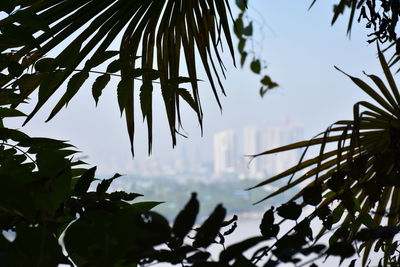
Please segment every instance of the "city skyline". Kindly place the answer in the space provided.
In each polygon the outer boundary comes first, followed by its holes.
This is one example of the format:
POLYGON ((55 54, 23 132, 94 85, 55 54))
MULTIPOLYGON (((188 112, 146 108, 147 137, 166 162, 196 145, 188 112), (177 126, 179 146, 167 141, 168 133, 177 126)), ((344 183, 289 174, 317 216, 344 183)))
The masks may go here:
POLYGON ((122 165, 115 159, 110 159, 108 168, 110 172, 104 172, 104 174, 111 174, 116 169, 125 174, 137 174, 145 176, 172 175, 181 174, 190 178, 192 176, 196 177, 209 176, 212 178, 216 178, 226 175, 232 174, 242 178, 255 178, 259 179, 263 178, 267 175, 272 175, 289 167, 297 163, 300 157, 300 151, 291 151, 268 156, 262 156, 253 160, 249 156, 262 152, 266 150, 288 144, 303 139, 303 127, 286 117, 281 119, 278 123, 268 126, 263 125, 259 126, 253 125, 249 125, 234 129, 227 129, 213 133, 213 143, 209 146, 186 145, 177 146, 174 150, 174 154, 166 158, 156 155, 143 159, 133 161, 131 164, 122 165))
MULTIPOLYGON (((222 113, 216 102, 207 82, 200 82, 201 97, 203 101, 204 118, 202 131, 193 112, 183 102, 181 115, 184 127, 181 133, 189 138, 178 136, 177 149, 172 148, 167 121, 164 114, 162 98, 159 88, 155 85, 154 90, 154 127, 153 152, 150 161, 147 154, 147 132, 145 124, 140 123, 142 119, 140 111, 136 112, 135 159, 131 154, 124 120, 119 118, 120 112, 117 101, 117 84, 115 80, 111 80, 96 108, 89 85, 95 80, 89 77, 87 88, 79 92, 77 97, 50 122, 43 124, 56 103, 55 100, 62 95, 56 93, 53 99, 22 129, 31 136, 56 137, 63 140, 68 140, 80 150, 89 164, 98 166, 99 172, 106 173, 120 172, 126 173, 136 169, 140 162, 153 161, 175 158, 180 148, 188 146, 198 146, 202 158, 212 157, 213 134, 224 129, 238 129, 248 125, 266 126, 273 125, 277 118, 288 116, 297 122, 301 122, 304 128, 304 138, 308 139, 327 128, 330 124, 338 120, 351 118, 353 104, 366 98, 344 75, 335 70, 334 65, 355 76, 362 76, 363 69, 368 73, 381 73, 375 54, 375 46, 366 42, 366 30, 361 27, 354 28, 351 41, 345 35, 346 21, 338 21, 334 28, 330 26, 331 7, 327 5, 316 5, 308 12, 302 2, 294 2, 289 5, 284 1, 259 1, 254 3, 250 10, 263 10, 263 15, 276 34, 264 29, 265 38, 261 40, 264 50, 259 53, 267 61, 268 73, 280 86, 268 93, 262 98, 258 95, 259 78, 247 68, 234 68, 229 62, 229 57, 223 55, 223 59, 227 64, 227 79, 223 82, 226 88, 227 97, 221 97, 222 113), (301 27, 295 29, 292 24, 301 20, 301 27), (301 38, 305 36, 320 36, 317 41, 313 38, 301 38), (272 11, 286 9, 286 13, 282 14, 272 11), (304 99, 312 99, 306 105, 304 99), (359 65, 361 59, 364 65, 359 65)), ((6 123, 8 127, 21 128, 22 120, 17 119, 6 123)), ((21 105, 21 111, 29 114, 33 106, 21 105)), ((263 26, 254 24, 255 34, 259 34, 263 26)), ((204 79, 207 75, 199 69, 199 79, 204 79)), ((135 106, 140 107, 137 89, 135 106)), ((33 93, 31 102, 35 102, 37 96, 33 93)))
POLYGON ((301 156, 302 150, 293 150, 271 155, 263 156, 250 160, 249 156, 259 153, 263 151, 289 144, 303 139, 303 128, 292 122, 288 118, 284 118, 279 125, 272 127, 267 127, 247 126, 242 129, 243 133, 241 137, 242 146, 242 150, 238 150, 239 143, 236 137, 237 133, 233 130, 227 130, 218 132, 214 134, 214 175, 218 177, 228 173, 237 173, 244 178, 256 178, 260 179, 268 175, 274 175, 283 171, 297 164, 301 156))

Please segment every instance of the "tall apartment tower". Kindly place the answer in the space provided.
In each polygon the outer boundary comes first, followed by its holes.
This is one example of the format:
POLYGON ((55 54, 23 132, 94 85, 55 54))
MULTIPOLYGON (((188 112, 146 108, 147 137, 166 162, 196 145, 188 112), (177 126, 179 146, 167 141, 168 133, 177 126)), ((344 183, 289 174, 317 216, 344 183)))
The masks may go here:
MULTIPOLYGON (((250 127, 245 127, 243 130, 243 151, 244 155, 252 155, 256 154, 260 152, 259 147, 259 135, 258 131, 256 127, 252 127, 248 126, 250 127)), ((247 162, 251 160, 248 158, 245 159, 249 176, 253 178, 257 177, 259 173, 259 163, 258 159, 253 160, 247 165, 247 162)))
POLYGON ((224 173, 232 173, 236 171, 236 155, 237 157, 236 148, 236 138, 234 130, 228 130, 226 131, 219 132, 214 135, 214 146, 213 144, 214 151, 214 174, 218 176, 224 173))
MULTIPOLYGON (((263 130, 260 134, 260 151, 264 151, 279 147, 282 143, 282 138, 280 128, 269 128, 263 130)), ((269 175, 277 174, 279 167, 278 168, 279 162, 280 154, 271 154, 273 155, 260 156, 259 161, 260 169, 265 173, 269 175)))
MULTIPOLYGON (((275 148, 293 143, 299 141, 303 138, 303 129, 299 126, 292 124, 286 120, 281 127, 269 128, 260 133, 260 145, 261 151, 269 150, 275 148)), ((260 160, 260 169, 269 175, 274 175, 282 172, 289 168, 298 164, 302 151, 297 149, 261 157, 260 160)))

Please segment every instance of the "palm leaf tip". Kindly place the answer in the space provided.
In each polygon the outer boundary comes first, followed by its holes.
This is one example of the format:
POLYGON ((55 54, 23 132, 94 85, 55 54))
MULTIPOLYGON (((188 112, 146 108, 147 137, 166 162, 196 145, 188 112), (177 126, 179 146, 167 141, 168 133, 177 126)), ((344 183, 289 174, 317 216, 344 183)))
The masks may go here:
MULTIPOLYGON (((26 124, 46 102, 51 95, 58 90, 65 81, 74 81, 70 88, 50 114, 49 119, 53 118, 63 106, 71 100, 82 86, 84 77, 73 73, 82 65, 92 76, 91 69, 101 66, 119 54, 119 58, 110 63, 104 75, 119 75, 123 70, 124 79, 141 79, 144 83, 159 80, 173 144, 176 144, 176 130, 179 126, 179 99, 185 100, 195 112, 201 125, 202 115, 196 66, 200 60, 215 96, 217 103, 221 106, 219 98, 218 87, 224 94, 224 88, 220 78, 224 75, 225 67, 221 59, 222 47, 221 39, 224 37, 235 65, 234 49, 230 31, 229 19, 230 9, 229 2, 216 0, 198 1, 165 0, 161 1, 91 1, 91 2, 67 1, 56 2, 50 1, 24 5, 24 12, 29 12, 48 25, 50 30, 43 31, 32 29, 31 25, 21 23, 20 30, 36 36, 35 41, 42 49, 37 49, 30 44, 20 48, 11 44, 3 49, 18 49, 15 54, 17 62, 24 57, 23 67, 27 68, 34 65, 37 59, 48 53, 54 53, 55 71, 63 71, 63 77, 46 92, 52 92, 40 100, 25 122, 26 124), (180 78, 184 65, 188 74, 188 85, 192 90, 187 94, 179 91, 182 79, 173 85, 169 82, 180 78), (120 51, 109 50, 109 46, 117 40, 121 43, 120 51), (59 44, 66 41, 65 47, 58 52, 59 44), (69 41, 69 36, 76 36, 69 41)), ((104 76, 94 84, 93 96, 97 104, 109 76, 104 76)), ((152 141, 152 103, 148 100, 145 119, 147 123, 150 149, 152 141)), ((121 111, 125 111, 132 95, 122 91, 118 96, 118 101, 121 111)), ((0 21, 2 27, 12 27, 13 20, 8 17, 0 21)), ((127 125, 130 137, 135 129, 127 125)), ((133 123, 132 118, 127 118, 127 124, 133 123)), ((132 113, 136 111, 132 108, 126 112, 132 113)), ((149 100, 153 96, 149 93, 149 100)))
MULTIPOLYGON (((334 201, 339 201, 339 206, 332 211, 327 213, 330 218, 329 224, 324 216, 324 226, 317 237, 328 231, 325 225, 341 224, 341 231, 347 231, 345 239, 337 230, 331 237, 331 243, 350 242, 360 243, 364 247, 363 264, 367 262, 370 257, 370 252, 373 244, 385 251, 384 259, 389 262, 391 257, 398 256, 398 252, 390 252, 381 246, 383 241, 393 245, 394 239, 388 234, 399 224, 398 207, 400 203, 399 193, 400 153, 400 119, 398 115, 399 103, 396 98, 397 86, 382 54, 380 60, 388 86, 378 77, 374 75, 366 75, 373 81, 374 86, 369 85, 360 79, 347 74, 335 66, 340 71, 352 80, 358 87, 369 95, 377 104, 361 101, 355 104, 353 108, 353 120, 338 121, 326 130, 323 138, 313 139, 267 151, 258 155, 268 154, 284 151, 294 147, 301 148, 307 148, 311 145, 321 145, 319 156, 302 161, 297 168, 293 167, 280 174, 267 179, 248 189, 253 189, 283 179, 288 174, 293 173, 303 168, 312 168, 305 174, 295 178, 286 185, 273 192, 258 202, 262 201, 285 191, 300 183, 310 181, 291 200, 303 198, 302 205, 317 205, 321 206, 334 205, 334 201), (324 147, 328 142, 337 143, 337 148, 327 151, 324 147), (367 237, 361 235, 366 232, 371 233, 367 237), (383 232, 387 232, 388 236, 384 236, 383 232), (332 132, 336 135, 329 136, 332 132)), ((309 214, 309 218, 313 218, 317 215, 309 214)), ((394 232, 399 232, 397 227, 394 232)))

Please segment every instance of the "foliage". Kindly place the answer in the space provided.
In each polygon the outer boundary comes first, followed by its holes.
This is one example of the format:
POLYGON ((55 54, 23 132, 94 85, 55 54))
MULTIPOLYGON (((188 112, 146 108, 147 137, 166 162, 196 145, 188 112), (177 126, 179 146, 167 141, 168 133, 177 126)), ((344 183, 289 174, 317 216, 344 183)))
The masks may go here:
POLYGON ((67 142, 46 138, 33 138, 17 130, 6 128, 3 124, 3 119, 26 115, 8 106, 12 103, 13 92, 2 89, 3 106, 0 110, 1 121, 0 134, 0 228, 0 261, 2 266, 57 266, 63 264, 82 266, 129 266, 146 265, 154 262, 187 263, 192 265, 206 261, 210 255, 205 249, 217 239, 220 244, 224 244, 224 237, 235 230, 237 217, 225 222, 226 209, 220 204, 196 231, 192 245, 187 245, 185 239, 193 228, 199 209, 199 205, 195 192, 182 211, 178 214, 172 227, 163 216, 150 210, 161 202, 131 202, 142 194, 119 191, 108 192, 111 183, 122 175, 116 174, 108 179, 100 180, 95 177, 96 167, 86 169, 81 167, 84 162, 74 160, 77 151, 67 142), (160 248, 160 243, 166 246, 160 248))
MULTIPOLYGON (((238 39, 238 43, 237 50, 240 54, 241 57, 240 62, 242 67, 243 67, 249 54, 253 56, 252 60, 250 64, 250 70, 256 74, 261 75, 262 71, 267 68, 266 63, 259 57, 254 49, 253 39, 254 37, 253 21, 249 17, 247 14, 247 8, 248 0, 236 0, 236 4, 240 11, 235 21, 234 28, 234 32, 238 39), (249 41, 252 45, 249 49, 248 45, 249 41)), ((261 81, 261 85, 259 93, 262 98, 268 91, 274 89, 279 85, 273 81, 269 75, 263 74, 261 81)))
MULTIPOLYGON (((343 15, 347 9, 350 9, 348 20, 347 33, 350 35, 356 17, 358 22, 365 21, 365 27, 372 32, 367 36, 372 37, 368 41, 369 43, 378 42, 382 44, 389 43, 388 47, 385 50, 395 47, 395 51, 390 60, 391 66, 397 63, 400 59, 400 39, 397 34, 396 30, 400 14, 400 6, 398 1, 379 0, 380 1, 372 0, 339 0, 339 2, 334 5, 333 16, 331 23, 332 25, 336 22, 340 15, 343 15), (359 14, 357 16, 357 10, 359 10, 359 14)), ((313 0, 310 6, 310 9, 317 1, 317 0, 313 0)))
MULTIPOLYGON (((363 253, 362 263, 364 267, 368 262, 370 251, 375 245, 375 251, 382 250, 384 254, 381 264, 385 266, 399 266, 399 255, 397 250, 398 242, 395 236, 400 231, 399 208, 400 148, 399 144, 400 136, 400 95, 396 84, 383 54, 379 51, 379 59, 387 81, 387 86, 378 76, 365 74, 369 77, 378 89, 374 89, 360 79, 346 74, 355 84, 372 98, 377 104, 364 101, 356 103, 353 108, 354 116, 353 120, 338 121, 319 136, 309 141, 303 141, 261 153, 257 156, 300 148, 307 150, 310 146, 320 145, 319 155, 313 158, 301 161, 296 165, 286 171, 268 179, 255 186, 260 187, 288 176, 292 176, 286 185, 263 199, 268 199, 315 177, 286 204, 277 209, 277 214, 286 219, 297 220, 301 213, 301 209, 309 205, 315 207, 313 211, 298 223, 296 227, 309 225, 312 220, 319 219, 323 226, 317 235, 316 240, 326 233, 332 231, 335 224, 339 227, 330 236, 330 247, 321 254, 340 256, 342 259, 353 256, 356 251, 354 245, 358 248, 357 253, 363 253), (305 173, 298 176, 294 174, 306 169, 305 173), (291 202, 302 198, 301 204, 291 202), (337 146, 330 146, 333 142, 337 146)), ((273 252, 274 256, 282 261, 298 261, 294 256, 299 250, 294 250, 281 255, 273 252)), ((307 234, 301 238, 295 237, 304 246, 307 242, 307 234)), ((276 245, 279 252, 279 240, 276 245)), ((295 229, 295 235, 300 233, 295 229)))
MULTIPOLYGON (((112 181, 121 175, 117 174, 113 177, 97 183, 95 191, 89 190, 92 184, 98 180, 95 176, 96 167, 88 169, 78 168, 82 163, 71 158, 76 153, 67 142, 43 138, 32 138, 18 131, 2 127, 0 131, 0 171, 1 175, 0 198, 0 229, 14 235, 11 240, 0 234, 0 260, 2 266, 56 266, 60 263, 81 266, 137 266, 137 264, 148 264, 155 261, 176 263, 187 261, 191 263, 206 261, 210 254, 204 250, 219 236, 219 243, 224 244, 224 236, 219 229, 223 227, 233 227, 237 217, 230 221, 224 222, 226 210, 220 204, 197 231, 192 245, 183 244, 184 239, 193 227, 198 211, 199 205, 195 193, 176 218, 174 225, 170 227, 168 221, 158 213, 149 210, 160 202, 131 202, 142 194, 119 191, 108 193, 107 191, 112 181), (155 248, 161 244, 168 244, 170 250, 155 248)), ((233 232, 233 228, 224 235, 233 232)))
MULTIPOLYGON (((91 74, 100 74, 92 87, 96 104, 111 76, 121 77, 117 88, 120 110, 125 113, 132 145, 134 132, 133 109, 134 79, 141 77, 140 101, 143 118, 147 120, 149 132, 149 150, 151 146, 153 80, 159 81, 174 144, 180 124, 179 100, 185 100, 197 114, 200 124, 202 119, 195 65, 195 48, 199 55, 217 100, 216 82, 223 89, 219 76, 225 70, 219 56, 220 36, 225 35, 231 55, 233 50, 228 24, 229 5, 227 1, 153 1, 149 0, 133 1, 44 1, 12 0, 0 5, 9 16, 0 21, 1 38, 0 113, 0 230, 15 234, 13 239, 0 234, 0 262, 7 266, 56 266, 61 263, 83 266, 133 266, 164 262, 186 266, 255 266, 265 260, 265 267, 287 262, 305 264, 304 257, 315 255, 314 260, 324 256, 339 256, 341 260, 352 257, 356 253, 363 253, 362 265, 367 265, 371 249, 384 251, 380 265, 398 266, 400 259, 396 235, 399 231, 400 113, 400 95, 384 56, 379 50, 379 57, 388 86, 376 75, 367 75, 379 90, 374 89, 360 79, 345 74, 378 104, 363 101, 354 105, 354 119, 337 122, 316 138, 265 152, 257 156, 298 148, 320 145, 320 154, 316 157, 302 161, 296 166, 255 186, 260 187, 290 175, 288 184, 267 197, 272 197, 314 177, 311 182, 286 203, 266 210, 260 224, 260 234, 224 248, 225 237, 235 231, 237 217, 226 220, 226 210, 220 203, 199 227, 194 227, 200 206, 195 192, 170 226, 163 216, 151 210, 160 202, 132 202, 142 194, 107 190, 119 174, 99 182, 95 175, 96 167, 86 169, 79 167, 84 163, 73 159, 77 151, 66 142, 47 138, 32 138, 17 130, 4 127, 3 118, 26 116, 15 108, 22 103, 38 88, 38 102, 26 122, 40 109, 63 83, 67 81, 67 90, 50 114, 49 120, 73 98, 91 74), (208 249, 214 242, 223 246, 218 260, 211 259, 208 249), (189 77, 180 76, 181 47, 184 52, 189 77), (53 58, 45 57, 66 38, 67 46, 53 58), (118 51, 107 50, 120 33, 123 37, 118 51), (296 222, 289 232, 282 233, 280 224, 289 221, 296 222), (320 221, 321 231, 315 235, 311 226, 313 221, 320 221), (91 70, 119 56, 107 65, 105 72, 91 70), (330 237, 328 245, 317 243, 326 232, 330 237), (179 87, 183 83, 190 83, 193 92, 179 87), (257 250, 249 257, 243 253, 257 246, 257 250), (311 168, 303 175, 294 175, 305 168, 311 168), (157 60, 156 69, 153 65, 155 52, 157 60), (336 144, 338 148, 330 150, 330 144, 336 144)), ((380 41, 397 40, 393 34, 398 15, 398 5, 388 5, 381 18, 371 7, 374 1, 366 1, 372 16, 361 15, 373 24, 372 18, 380 28, 374 33, 380 41)), ((252 24, 243 25, 245 1, 236 1, 241 10, 235 28, 243 63, 246 57, 245 42, 252 34, 252 24)), ((334 11, 333 23, 346 8, 350 7, 349 32, 357 9, 363 8, 364 0, 340 0, 334 11)), ((260 75, 262 67, 258 58, 249 64, 252 71, 260 75)), ((264 77, 263 82, 268 90, 277 85, 264 77)))
MULTIPOLYGON (((354 23, 356 14, 356 10, 359 9, 365 10, 365 6, 366 2, 370 2, 370 0, 337 0, 338 3, 333 5, 333 16, 331 22, 332 26, 336 22, 339 17, 339 16, 344 14, 346 9, 350 9, 350 12, 348 20, 347 30, 347 34, 350 34, 354 23)), ((310 6, 310 9, 317 1, 317 0, 313 0, 310 6)), ((384 3, 385 0, 380 1, 384 3)), ((375 0, 371 0, 374 1, 375 3, 375 0)))
POLYGON ((176 145, 176 134, 181 124, 180 113, 180 104, 183 100, 194 110, 201 126, 203 115, 199 96, 196 60, 198 54, 205 71, 218 104, 220 105, 217 87, 225 92, 219 75, 224 75, 225 68, 220 57, 223 35, 234 61, 234 53, 229 26, 230 7, 228 1, 189 1, 171 0, 156 1, 152 0, 130 1, 103 0, 81 1, 42 1, 14 0, 0 5, 0 10, 10 14, 0 21, 1 37, 0 50, 2 54, 0 61, 0 69, 9 72, 1 75, 0 86, 5 85, 14 79, 13 85, 20 89, 23 100, 38 88, 38 102, 25 121, 26 124, 59 88, 63 83, 67 83, 67 90, 52 110, 48 120, 54 117, 78 92, 90 75, 98 76, 92 87, 93 96, 97 104, 102 92, 112 77, 117 76, 119 80, 117 91, 119 105, 121 113, 125 113, 126 122, 133 153, 134 125, 134 79, 141 80, 140 93, 140 102, 143 119, 147 121, 149 150, 151 153, 152 135, 152 109, 153 83, 158 81, 165 106, 173 145, 176 145), (181 57, 185 60, 184 65, 189 77, 182 76, 181 57), (104 64, 108 64, 105 71, 93 70, 104 64), (186 83, 191 87, 191 92, 181 86, 186 83), (119 50, 111 50, 115 45, 119 45, 119 50), (32 73, 23 73, 30 68, 32 73), (54 58, 46 57, 49 52, 54 58))

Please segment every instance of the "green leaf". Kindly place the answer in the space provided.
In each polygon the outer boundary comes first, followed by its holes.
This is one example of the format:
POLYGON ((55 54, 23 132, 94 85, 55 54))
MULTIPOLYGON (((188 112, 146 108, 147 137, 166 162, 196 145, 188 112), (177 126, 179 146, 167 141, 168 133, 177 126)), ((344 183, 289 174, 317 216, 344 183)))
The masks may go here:
POLYGON ((134 193, 129 193, 122 191, 117 191, 110 193, 107 197, 109 200, 114 201, 112 200, 117 200, 132 201, 138 197, 143 196, 142 194, 134 193))
POLYGON ((322 200, 322 186, 321 184, 317 184, 317 185, 310 186, 305 188, 303 192, 303 199, 305 203, 313 206, 317 206, 322 200))
POLYGON ((0 11, 3 11, 7 13, 10 13, 15 9, 16 5, 16 1, 14 0, 9 0, 5 1, 0 1, 0 11))
POLYGON ((296 220, 299 218, 302 212, 302 210, 301 206, 292 201, 282 205, 278 208, 277 209, 278 215, 285 219, 296 220))
POLYGON ((0 128, 0 140, 2 140, 6 141, 9 139, 19 142, 19 141, 23 141, 29 138, 28 137, 28 136, 22 132, 21 132, 17 130, 5 128, 0 128))
MULTIPOLYGON (((16 50, 18 57, 26 59, 27 65, 31 65, 34 60, 51 53, 56 59, 56 67, 65 68, 65 79, 75 70, 86 63, 88 58, 93 57, 87 65, 95 66, 116 53, 107 51, 117 39, 121 41, 119 55, 123 62, 112 62, 107 68, 110 73, 118 72, 123 69, 125 78, 131 78, 138 62, 142 67, 155 68, 159 73, 148 74, 143 73, 140 78, 156 79, 160 78, 161 88, 167 88, 169 79, 177 76, 183 68, 188 68, 188 75, 192 79, 190 91, 199 108, 200 94, 197 83, 196 59, 198 55, 205 70, 213 92, 219 103, 217 86, 224 90, 220 77, 224 70, 221 53, 223 49, 218 45, 224 36, 234 64, 235 64, 234 51, 229 22, 231 9, 229 1, 217 1, 195 2, 178 6, 169 1, 119 1, 99 3, 91 1, 23 1, 3 0, 2 5, 18 5, 21 9, 15 13, 30 12, 30 17, 22 15, 22 20, 35 20, 34 26, 16 25, 14 19, 3 18, 1 25, 1 45, 4 51, 16 50), (51 30, 46 32, 34 30, 40 28, 44 30, 45 25, 51 25, 51 30), (135 61, 139 55, 141 58, 140 62, 135 61), (180 58, 185 62, 180 64, 180 58), (109 55, 104 56, 103 51, 109 55)), ((121 110, 128 109, 126 123, 131 141, 133 140, 134 130, 133 90, 130 90, 130 102, 121 104, 121 110)), ((170 130, 174 144, 176 139, 177 125, 175 118, 179 106, 164 99, 168 112, 170 130)), ((41 98, 41 102, 29 116, 27 121, 31 119, 49 98, 41 98)), ((58 90, 64 81, 63 79, 51 90, 51 94, 58 90)), ((202 114, 198 114, 198 119, 201 125, 202 114)), ((119 104, 123 98, 120 93, 119 104)), ((12 7, 5 7, 8 12, 12 7)))
POLYGON ((131 91, 133 91, 133 80, 129 79, 121 79, 121 80, 118 85, 117 90, 117 92, 118 102, 121 114, 121 116, 126 106, 129 101, 128 97, 129 97, 131 91))
POLYGON ((50 72, 54 70, 55 66, 55 59, 53 58, 43 58, 39 60, 35 63, 35 70, 39 72, 50 72))
POLYGON ((261 70, 261 64, 260 60, 256 59, 258 60, 253 60, 250 65, 251 70, 255 73, 258 74, 260 74, 261 70))
POLYGON ((338 171, 333 173, 331 179, 328 180, 327 185, 328 183, 328 188, 335 192, 339 192, 345 184, 345 177, 347 176, 347 172, 342 171, 338 171))
POLYGON ((35 48, 41 49, 41 48, 38 42, 32 35, 30 32, 20 26, 15 25, 10 23, 0 27, 1 32, 3 33, 2 38, 2 42, 7 45, 11 47, 26 46, 30 48, 37 47, 35 48))
POLYGON ((139 211, 148 211, 161 204, 165 202, 149 201, 145 201, 147 202, 139 202, 131 204, 131 206, 139 211))
POLYGON ((306 237, 311 241, 313 240, 313 235, 311 227, 310 228, 311 223, 310 219, 306 218, 304 219, 294 227, 295 230, 298 235, 303 235, 301 236, 306 237))
POLYGON ((198 112, 198 108, 196 103, 192 96, 188 90, 183 88, 179 88, 176 92, 178 93, 178 95, 182 97, 189 105, 195 112, 198 112))
POLYGON ((46 76, 48 74, 44 73, 37 73, 35 74, 25 74, 20 77, 17 82, 19 90, 20 90, 21 98, 24 99, 28 97, 35 89, 39 87, 40 84, 46 76))
POLYGON ((189 77, 185 77, 179 76, 180 77, 175 77, 168 80, 168 83, 171 85, 178 85, 182 83, 191 83, 201 81, 197 79, 193 79, 189 77))
POLYGON ((253 34, 253 24, 251 21, 250 24, 243 29, 243 35, 248 36, 252 36, 253 34))
MULTIPOLYGON (((200 251, 186 258, 189 263, 200 263, 200 264, 205 262, 210 258, 211 254, 209 252, 204 251, 200 251)), ((194 265, 192 266, 196 266, 198 265, 194 265)))
POLYGON ((108 65, 107 70, 106 72, 111 73, 113 73, 117 72, 121 70, 121 63, 120 59, 118 59, 113 61, 108 65))
POLYGON ((342 258, 347 258, 352 256, 355 254, 355 250, 353 246, 349 243, 345 241, 340 241, 342 242, 336 242, 330 245, 330 246, 327 252, 330 255, 340 256, 342 258))
POLYGON ((58 83, 64 78, 65 73, 62 71, 56 71, 51 74, 52 75, 47 75, 43 81, 40 84, 38 95, 38 102, 37 106, 42 105, 46 102, 55 91, 57 88, 58 83))
POLYGON ((247 8, 247 0, 236 0, 236 4, 242 12, 243 11, 247 8))
POLYGON ((62 67, 67 68, 71 68, 74 64, 77 59, 78 59, 82 43, 83 42, 73 42, 63 50, 55 59, 56 65, 62 67))
POLYGON ((20 225, 16 229, 16 239, 10 246, 9 251, 14 255, 10 258, 12 262, 9 262, 9 266, 56 266, 62 262, 69 263, 65 261, 65 257, 63 254, 62 249, 57 240, 52 233, 43 227, 31 227, 20 225))
POLYGON ((341 218, 344 212, 344 208, 343 206, 339 206, 335 208, 332 213, 333 224, 338 223, 341 218))
POLYGON ((80 196, 86 193, 88 190, 90 186, 90 185, 94 180, 96 170, 96 166, 89 169, 80 177, 75 185, 74 189, 75 191, 75 195, 80 196))
POLYGON ((243 55, 245 44, 246 46, 246 39, 242 38, 240 38, 239 41, 238 46, 238 50, 241 54, 242 55, 243 55))
POLYGON ((242 52, 241 55, 241 59, 240 64, 241 62, 241 66, 242 68, 244 64, 248 55, 248 53, 246 52, 242 52))
POLYGON ((37 155, 36 160, 40 175, 49 180, 43 185, 44 188, 35 192, 34 199, 37 206, 51 213, 55 212, 60 206, 67 199, 70 194, 71 182, 71 170, 70 161, 64 158, 62 151, 41 150, 37 155))
POLYGON ((266 238, 276 237, 279 232, 280 228, 278 224, 274 224, 274 220, 273 207, 272 207, 264 213, 261 223, 259 227, 262 235, 266 238))
POLYGON ((37 30, 41 30, 45 32, 50 30, 50 29, 47 23, 39 16, 33 12, 29 9, 21 9, 13 15, 12 16, 15 20, 25 27, 29 27, 34 29, 37 30))
MULTIPOLYGON (((119 51, 114 51, 108 50, 110 51, 105 51, 100 55, 94 56, 89 60, 86 62, 85 67, 89 68, 90 69, 96 67, 101 64, 113 57, 119 54, 119 51)), ((113 68, 112 66, 111 68, 113 68)), ((116 72, 115 70, 114 72, 116 72)))
POLYGON ((241 38, 241 37, 243 34, 244 24, 242 18, 239 16, 235 21, 234 27, 234 31, 237 36, 237 37, 241 38))
POLYGON ((11 108, 6 108, 0 107, 0 118, 13 117, 22 117, 27 115, 18 110, 11 108))
POLYGON ((261 242, 266 240, 266 238, 262 236, 256 236, 258 237, 254 237, 246 239, 238 243, 234 244, 230 246, 225 250, 223 250, 220 254, 220 261, 228 263, 229 262, 233 259, 238 258, 236 257, 242 256, 245 251, 255 246, 261 242))
MULTIPOLYGON (((28 147, 33 150, 35 150, 31 153, 37 153, 42 151, 51 150, 59 150, 70 147, 72 146, 64 141, 62 141, 48 138, 32 137, 31 138, 25 139, 18 144, 20 146, 24 147, 28 147)), ((59 154, 63 151, 58 151, 59 154)))
POLYGON ((375 223, 370 214, 369 214, 365 212, 361 212, 358 218, 362 224, 369 228, 369 229, 373 229, 377 227, 376 223, 375 223))
POLYGON ((193 245, 195 247, 202 247, 206 248, 207 247, 213 242, 217 235, 220 229, 225 217, 226 213, 226 210, 220 203, 214 210, 210 216, 207 219, 201 226, 198 230, 194 240, 193 245))
POLYGON ((65 96, 66 98, 65 101, 66 106, 73 97, 79 90, 87 79, 89 78, 89 73, 85 71, 81 71, 83 72, 79 72, 72 76, 69 81, 67 86, 67 90, 65 96))
MULTIPOLYGON (((276 84, 278 83, 273 82, 269 76, 267 75, 266 75, 262 78, 261 83, 266 86, 266 88, 264 92, 262 93, 265 94, 266 92, 266 91, 270 90, 280 85, 276 84)), ((261 95, 261 92, 260 93, 261 95)))
POLYGON ((348 267, 355 267, 355 264, 357 260, 355 259, 351 261, 348 267))
POLYGON ((165 243, 169 241, 171 236, 171 229, 168 222, 165 217, 155 212, 148 211, 141 214, 141 218, 142 222, 138 225, 147 233, 142 237, 144 237, 142 241, 144 246, 149 247, 156 246, 165 243))
POLYGON ((110 80, 110 75, 108 74, 104 74, 96 78, 95 82, 93 83, 92 90, 92 95, 96 103, 96 107, 103 90, 106 86, 110 80))
POLYGON ((97 194, 101 194, 106 193, 106 192, 109 188, 112 182, 117 178, 121 177, 121 175, 117 173, 113 176, 114 177, 108 179, 104 179, 98 184, 96 188, 96 192, 97 194))
POLYGON ((140 89, 140 103, 143 117, 143 121, 148 115, 150 111, 151 113, 152 107, 152 97, 153 87, 151 81, 148 81, 143 83, 140 89))
POLYGON ((72 99, 82 86, 89 76, 89 72, 83 71, 77 73, 70 78, 67 85, 67 89, 65 93, 53 109, 47 120, 48 121, 54 117, 62 108, 65 104, 66 107, 71 99, 72 99))
POLYGON ((348 173, 351 178, 358 180, 362 178, 365 174, 368 167, 367 162, 368 164, 368 159, 371 157, 368 155, 363 155, 358 157, 353 161, 354 162, 349 163, 349 169, 350 169, 348 173))
POLYGON ((306 256, 307 256, 312 253, 320 254, 320 252, 326 248, 326 246, 321 244, 317 244, 312 246, 301 250, 301 253, 306 256))
POLYGON ((390 69, 382 52, 381 52, 378 47, 378 56, 383 70, 386 78, 388 82, 394 96, 396 100, 398 105, 400 104, 400 96, 399 91, 392 75, 390 69))
POLYGON ((180 247, 182 244, 185 237, 189 233, 193 226, 196 220, 197 215, 199 211, 199 203, 196 197, 197 195, 196 193, 192 193, 190 200, 186 204, 184 208, 179 212, 175 219, 173 224, 172 231, 174 238, 174 242, 170 243, 175 247, 180 247))
MULTIPOLYGON (((385 109, 394 114, 395 114, 395 110, 394 109, 387 101, 387 100, 382 97, 372 88, 366 83, 360 79, 355 77, 353 77, 347 74, 338 68, 336 66, 335 68, 347 76, 361 89, 365 92, 372 98, 385 108, 385 109)), ((391 78, 391 74, 389 70, 388 74, 391 78)), ((396 87, 395 92, 397 89, 396 87)))
POLYGON ((10 61, 8 65, 8 70, 10 74, 14 77, 18 77, 23 74, 24 68, 22 66, 22 65, 15 61, 10 61))

